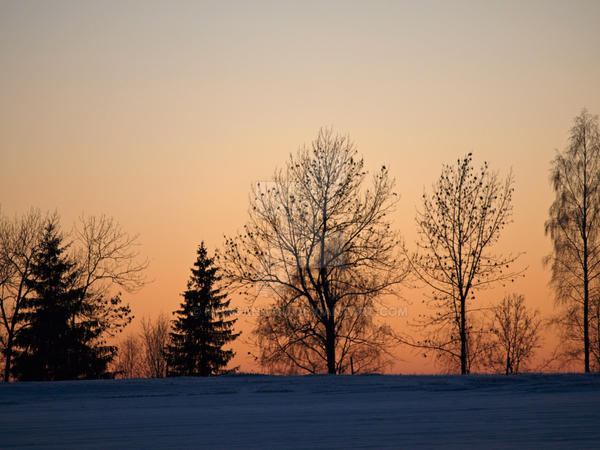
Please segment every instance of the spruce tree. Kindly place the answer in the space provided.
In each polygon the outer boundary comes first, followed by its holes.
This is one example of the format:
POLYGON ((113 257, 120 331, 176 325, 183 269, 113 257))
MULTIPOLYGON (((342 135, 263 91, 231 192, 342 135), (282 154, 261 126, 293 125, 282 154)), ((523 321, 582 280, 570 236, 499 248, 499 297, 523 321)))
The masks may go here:
POLYGON ((25 300, 21 319, 28 324, 17 337, 16 342, 18 351, 14 361, 13 374, 17 380, 60 380, 84 378, 97 378, 107 376, 107 365, 114 355, 114 348, 104 345, 99 339, 105 328, 104 322, 95 316, 82 288, 77 284, 78 274, 75 264, 65 253, 66 247, 57 226, 56 220, 50 220, 47 224, 38 250, 32 263, 32 277, 26 281, 33 294, 25 300))
POLYGON ((174 313, 177 318, 172 321, 171 343, 168 347, 169 376, 204 376, 217 375, 225 373, 224 369, 234 355, 233 350, 224 350, 224 346, 238 337, 239 333, 233 333, 233 326, 237 320, 230 317, 238 311, 229 307, 230 301, 217 285, 221 278, 217 273, 218 269, 214 264, 214 258, 208 257, 203 241, 197 251, 197 258, 191 271, 191 275, 187 285, 187 289, 182 295, 184 300, 180 305, 180 309, 174 313))

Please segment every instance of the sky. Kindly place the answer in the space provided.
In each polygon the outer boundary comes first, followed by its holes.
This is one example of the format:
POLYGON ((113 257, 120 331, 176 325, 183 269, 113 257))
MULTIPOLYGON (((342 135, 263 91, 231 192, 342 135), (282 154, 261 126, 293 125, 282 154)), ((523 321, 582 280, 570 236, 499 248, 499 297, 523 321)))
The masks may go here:
MULTIPOLYGON (((370 169, 385 164, 396 179, 400 200, 393 222, 411 247, 416 234, 415 212, 424 189, 429 189, 444 165, 472 151, 477 165, 485 161, 502 175, 512 168, 515 177, 514 216, 496 249, 500 252, 523 252, 518 264, 528 271, 510 290, 524 294, 529 305, 549 317, 553 310, 553 300, 542 258, 552 250, 543 226, 553 196, 548 180, 550 163, 557 149, 564 149, 573 119, 585 106, 592 114, 600 114, 599 1, 409 2, 304 2, 0 1, 0 204, 4 214, 19 214, 32 207, 59 212, 68 228, 81 214, 110 214, 130 233, 139 234, 142 253, 150 260, 149 283, 136 294, 125 296, 138 319, 176 310, 200 241, 212 251, 223 245, 223 234, 232 235, 246 223, 251 183, 269 179, 302 144, 311 142, 322 125, 351 136, 370 169)), ((431 359, 399 347, 392 372, 435 373, 431 359)), ((244 370, 258 370, 247 355, 250 326, 246 317, 239 323, 245 337, 236 344, 236 363, 244 370)), ((400 295, 409 301, 408 320, 418 313, 419 294, 405 287, 400 295)), ((500 286, 486 295, 500 298, 507 292, 500 286)))

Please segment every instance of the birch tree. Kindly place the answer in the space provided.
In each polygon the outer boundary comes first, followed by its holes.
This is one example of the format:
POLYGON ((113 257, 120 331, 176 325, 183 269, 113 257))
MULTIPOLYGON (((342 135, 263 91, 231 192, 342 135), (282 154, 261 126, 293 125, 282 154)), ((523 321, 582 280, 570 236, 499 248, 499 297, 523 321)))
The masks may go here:
MULTIPOLYGON (((598 125, 598 118, 584 110, 575 119, 570 133, 569 144, 565 150, 557 154, 552 162, 551 173, 551 181, 555 198, 549 210, 549 217, 545 224, 545 233, 552 239, 553 251, 545 260, 552 272, 551 283, 555 291, 555 301, 563 310, 559 321, 563 326, 563 335, 567 345, 578 341, 578 350, 574 352, 575 356, 583 357, 585 373, 590 371, 590 323, 597 308, 600 271, 600 137, 598 125)), ((593 342, 600 342, 600 324, 596 333, 599 338, 593 342)))

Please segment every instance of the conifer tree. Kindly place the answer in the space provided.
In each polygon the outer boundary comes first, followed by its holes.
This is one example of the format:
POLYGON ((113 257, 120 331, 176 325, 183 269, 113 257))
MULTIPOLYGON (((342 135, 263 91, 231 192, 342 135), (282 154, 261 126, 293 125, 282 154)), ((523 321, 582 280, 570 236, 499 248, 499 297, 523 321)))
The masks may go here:
POLYGON ((32 276, 26 282, 32 295, 25 300, 21 319, 29 324, 18 336, 16 342, 18 350, 14 363, 13 374, 17 380, 59 380, 83 378, 98 378, 107 376, 107 365, 114 355, 115 348, 106 345, 99 339, 106 327, 102 320, 94 316, 93 311, 85 300, 84 289, 77 284, 78 274, 75 264, 65 253, 66 247, 55 220, 49 220, 45 227, 39 248, 32 263, 32 276))
POLYGON ((224 369, 234 355, 233 350, 225 350, 223 347, 237 338, 239 333, 233 333, 233 326, 237 320, 230 317, 238 311, 229 307, 230 301, 217 285, 221 278, 217 273, 218 269, 214 264, 214 258, 209 257, 202 241, 197 251, 197 258, 191 271, 191 275, 187 285, 187 289, 182 295, 184 300, 174 314, 178 317, 172 321, 171 343, 168 347, 169 376, 205 376, 216 375, 225 373, 224 369))

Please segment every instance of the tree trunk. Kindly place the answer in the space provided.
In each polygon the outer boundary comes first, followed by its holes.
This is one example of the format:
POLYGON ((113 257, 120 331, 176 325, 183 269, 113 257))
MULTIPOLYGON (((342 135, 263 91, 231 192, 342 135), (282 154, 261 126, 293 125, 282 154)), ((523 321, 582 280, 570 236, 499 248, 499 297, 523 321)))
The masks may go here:
POLYGON ((12 336, 9 335, 7 339, 7 343, 5 353, 5 357, 4 378, 3 376, 4 382, 8 382, 10 378, 11 365, 12 357, 12 336))
POLYGON ((461 375, 468 374, 467 361, 467 342, 466 323, 465 298, 461 298, 460 309, 460 329, 461 351, 460 355, 461 369, 461 375))
POLYGON ((335 325, 335 321, 331 318, 328 322, 326 328, 326 352, 327 358, 328 374, 336 374, 336 346, 335 325))
POLYGON ((595 318, 596 331, 595 348, 593 352, 596 365, 596 371, 600 371, 600 306, 599 301, 600 300, 596 299, 594 304, 595 318))
POLYGON ((586 373, 590 372, 590 360, 589 355, 590 351, 589 332, 589 284, 587 271, 584 275, 584 294, 583 315, 584 337, 584 365, 586 373))
POLYGON ((590 371, 589 366, 589 282, 589 262, 588 235, 589 231, 588 226, 588 204, 589 198, 587 169, 588 171, 586 131, 584 126, 583 133, 583 155, 584 159, 583 164, 583 208, 582 227, 581 232, 583 240, 583 264, 584 286, 583 320, 584 334, 584 369, 587 374, 590 371))
MULTIPOLYGON (((587 374, 590 371, 589 356, 590 347, 589 332, 589 274, 588 257, 587 238, 584 237, 583 273, 584 277, 584 293, 583 310, 584 354, 584 369, 587 374)), ((585 233, 585 226, 584 231, 585 233)))

